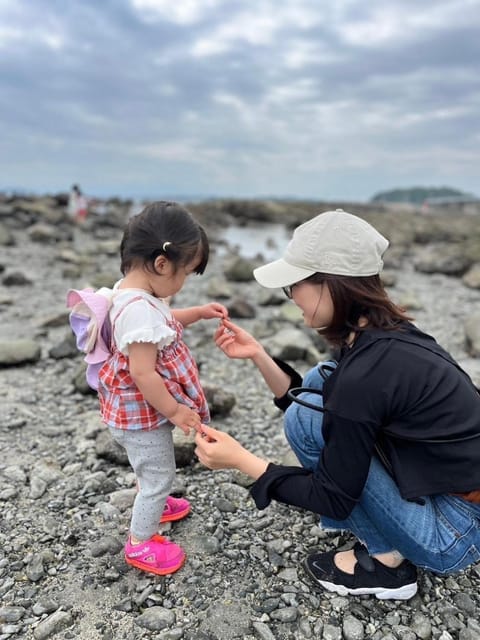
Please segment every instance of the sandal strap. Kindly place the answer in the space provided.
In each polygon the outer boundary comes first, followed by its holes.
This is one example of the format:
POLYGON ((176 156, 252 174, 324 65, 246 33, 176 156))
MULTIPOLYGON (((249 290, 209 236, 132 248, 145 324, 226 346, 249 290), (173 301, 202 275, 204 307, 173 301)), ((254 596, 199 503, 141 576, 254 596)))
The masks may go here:
POLYGON ((367 572, 372 573, 375 571, 375 564, 373 559, 368 553, 364 546, 359 544, 354 546, 353 550, 359 566, 367 572))

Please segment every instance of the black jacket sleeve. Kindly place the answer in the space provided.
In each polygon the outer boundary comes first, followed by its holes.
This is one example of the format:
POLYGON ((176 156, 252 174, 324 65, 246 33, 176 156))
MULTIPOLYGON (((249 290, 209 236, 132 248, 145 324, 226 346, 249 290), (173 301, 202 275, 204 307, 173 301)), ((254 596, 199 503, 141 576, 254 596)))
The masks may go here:
MULTIPOLYGON (((301 375, 294 369, 289 365, 283 361, 275 357, 273 357, 274 362, 288 375, 290 376, 291 380, 289 387, 289 390, 293 388, 302 386, 303 379, 301 375)), ((274 403, 276 407, 285 412, 291 403, 291 400, 288 398, 287 393, 285 395, 279 398, 274 398, 274 403)))
POLYGON ((336 520, 343 520, 349 515, 359 500, 368 474, 376 437, 376 429, 374 425, 352 421, 336 416, 333 420, 329 416, 324 424, 324 433, 326 437, 326 443, 315 472, 299 467, 282 466, 271 463, 251 487, 250 492, 258 508, 263 509, 273 500, 300 507, 336 520))
POLYGON ((288 467, 270 463, 265 472, 250 488, 250 493, 258 509, 265 509, 273 499, 283 503, 296 506, 338 520, 343 520, 349 515, 358 501, 339 489, 332 480, 320 484, 314 473, 302 467, 288 467))

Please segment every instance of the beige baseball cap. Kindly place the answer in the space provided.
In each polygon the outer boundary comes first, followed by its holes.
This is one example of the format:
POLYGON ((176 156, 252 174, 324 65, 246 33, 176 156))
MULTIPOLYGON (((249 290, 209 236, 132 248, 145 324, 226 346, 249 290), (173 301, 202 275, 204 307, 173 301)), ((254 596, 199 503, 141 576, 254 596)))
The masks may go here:
POLYGON ((345 276, 367 276, 379 274, 383 267, 382 257, 389 244, 388 240, 366 221, 341 209, 324 212, 296 228, 282 258, 257 268, 253 272, 255 279, 263 286, 269 288, 277 288, 288 286, 307 278, 317 272, 345 276))

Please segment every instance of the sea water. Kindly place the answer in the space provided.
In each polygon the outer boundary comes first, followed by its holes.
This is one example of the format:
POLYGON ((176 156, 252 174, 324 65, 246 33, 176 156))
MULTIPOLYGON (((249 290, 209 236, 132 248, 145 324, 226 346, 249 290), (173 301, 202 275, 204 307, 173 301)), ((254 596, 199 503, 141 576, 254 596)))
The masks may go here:
POLYGON ((268 261, 273 259, 280 258, 290 238, 291 234, 283 224, 273 223, 266 223, 261 225, 237 226, 233 225, 225 228, 219 236, 231 249, 236 249, 240 255, 246 258, 251 258, 259 256, 268 261))

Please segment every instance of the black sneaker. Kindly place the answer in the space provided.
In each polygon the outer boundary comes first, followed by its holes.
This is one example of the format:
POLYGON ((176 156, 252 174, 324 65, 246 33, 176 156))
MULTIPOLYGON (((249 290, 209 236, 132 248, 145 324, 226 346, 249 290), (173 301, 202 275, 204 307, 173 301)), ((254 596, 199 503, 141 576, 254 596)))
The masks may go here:
POLYGON ((379 599, 391 599, 406 600, 414 596, 417 591, 417 571, 415 566, 406 559, 396 568, 390 568, 368 555, 366 548, 358 542, 353 549, 357 562, 355 566, 353 575, 345 573, 334 564, 334 557, 338 550, 322 553, 315 553, 308 556, 304 562, 304 566, 308 574, 316 584, 330 591, 343 595, 363 595, 370 594, 374 595, 379 599))

